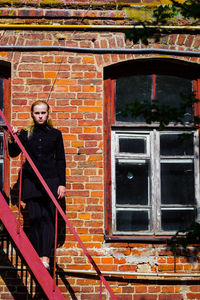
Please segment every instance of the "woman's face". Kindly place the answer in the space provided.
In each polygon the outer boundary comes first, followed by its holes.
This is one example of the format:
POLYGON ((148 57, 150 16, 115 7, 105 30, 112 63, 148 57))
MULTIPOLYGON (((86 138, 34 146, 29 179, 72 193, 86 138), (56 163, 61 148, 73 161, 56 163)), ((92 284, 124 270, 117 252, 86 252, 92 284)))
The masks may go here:
POLYGON ((34 106, 33 111, 32 110, 31 115, 33 119, 36 124, 42 124, 46 123, 48 116, 49 112, 48 114, 48 109, 47 105, 46 105, 42 103, 40 104, 36 104, 38 105, 34 106))

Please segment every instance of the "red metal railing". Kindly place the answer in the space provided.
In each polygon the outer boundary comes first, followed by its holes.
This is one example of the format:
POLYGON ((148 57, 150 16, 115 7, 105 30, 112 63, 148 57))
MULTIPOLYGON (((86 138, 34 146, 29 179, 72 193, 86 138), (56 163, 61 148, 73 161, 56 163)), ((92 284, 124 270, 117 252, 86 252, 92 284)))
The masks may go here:
POLYGON ((76 232, 70 221, 69 221, 64 212, 59 204, 51 191, 40 173, 33 162, 29 155, 24 147, 16 134, 13 134, 11 125, 9 123, 1 110, 0 111, 0 116, 4 122, 8 129, 10 133, 13 137, 17 143, 29 163, 40 181, 51 199, 54 203, 58 211, 68 226, 71 232, 83 250, 85 254, 95 270, 100 279, 104 284, 110 295, 113 300, 117 300, 117 298, 113 292, 105 278, 102 274, 100 270, 84 245, 79 236, 76 232))
POLYGON ((1 192, 0 193, 0 218, 6 229, 26 262, 46 295, 50 300, 64 300, 65 298, 61 293, 59 289, 54 283, 49 273, 42 263, 38 255, 34 249, 31 243, 24 232, 22 228, 20 228, 20 232, 17 233, 17 229, 20 227, 18 221, 8 205, 1 192))

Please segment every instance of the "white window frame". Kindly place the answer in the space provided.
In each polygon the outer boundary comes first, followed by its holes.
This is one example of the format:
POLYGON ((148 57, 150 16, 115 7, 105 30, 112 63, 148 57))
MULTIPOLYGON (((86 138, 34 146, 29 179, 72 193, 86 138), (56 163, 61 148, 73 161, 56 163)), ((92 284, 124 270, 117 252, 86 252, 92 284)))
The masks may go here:
MULTIPOLYGON (((112 192, 112 235, 147 235, 153 236, 160 235, 171 235, 175 233, 175 231, 162 231, 161 228, 161 189, 160 170, 161 160, 167 160, 179 161, 194 160, 194 169, 195 195, 198 214, 196 220, 200 219, 200 201, 199 196, 200 192, 199 163, 199 148, 198 144, 199 140, 199 134, 197 130, 191 128, 176 130, 170 128, 160 132, 155 129, 142 130, 130 128, 124 126, 120 129, 112 128, 111 135, 111 170, 112 192), (120 205, 116 205, 116 179, 115 168, 117 159, 124 161, 132 161, 149 160, 149 165, 150 171, 149 178, 150 204, 142 206, 120 205), (194 155, 191 156, 187 155, 174 157, 176 156, 160 156, 160 134, 172 134, 193 133, 194 137, 194 155), (117 210, 130 211, 130 207, 134 210, 150 209, 151 218, 150 231, 146 231, 142 232, 138 231, 117 231, 116 226, 116 214, 117 210), (121 137, 132 138, 130 137, 138 138, 145 137, 147 146, 146 149, 146 153, 141 154, 129 153, 119 153, 119 138, 121 137)), ((174 208, 168 205, 165 209, 194 209, 194 206, 187 205, 189 206, 178 205, 174 208)), ((162 208, 164 208, 163 204, 162 208)))

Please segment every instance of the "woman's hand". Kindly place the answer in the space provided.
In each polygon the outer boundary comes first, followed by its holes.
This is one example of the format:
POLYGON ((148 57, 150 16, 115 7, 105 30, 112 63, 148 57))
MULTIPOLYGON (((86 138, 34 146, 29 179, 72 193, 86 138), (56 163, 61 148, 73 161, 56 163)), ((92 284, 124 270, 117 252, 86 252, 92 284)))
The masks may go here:
MULTIPOLYGON (((17 134, 18 136, 19 132, 19 129, 16 127, 12 127, 12 132, 13 134, 17 134)), ((8 140, 11 144, 14 140, 14 139, 12 135, 11 134, 10 132, 9 134, 8 140)))
POLYGON ((65 186, 60 185, 58 188, 58 192, 57 190, 58 195, 58 199, 64 198, 65 196, 65 189, 66 191, 65 186))
POLYGON ((12 129, 13 134, 18 134, 19 133, 19 129, 18 128, 13 126, 12 129))

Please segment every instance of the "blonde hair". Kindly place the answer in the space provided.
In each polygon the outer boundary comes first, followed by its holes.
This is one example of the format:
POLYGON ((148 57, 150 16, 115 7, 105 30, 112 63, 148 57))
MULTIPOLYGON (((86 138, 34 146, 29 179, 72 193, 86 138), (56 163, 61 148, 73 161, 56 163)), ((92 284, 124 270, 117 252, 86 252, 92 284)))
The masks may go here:
MULTIPOLYGON (((30 137, 32 133, 35 126, 35 123, 32 117, 30 119, 29 125, 23 129, 26 130, 28 133, 28 138, 30 137)), ((38 100, 34 102, 33 102, 31 106, 31 114, 34 110, 34 107, 41 104, 45 104, 47 107, 48 114, 49 112, 50 106, 49 105, 46 101, 42 100, 38 100)), ((49 118, 49 114, 47 120, 47 125, 52 128, 53 128, 53 123, 51 119, 49 118)))

